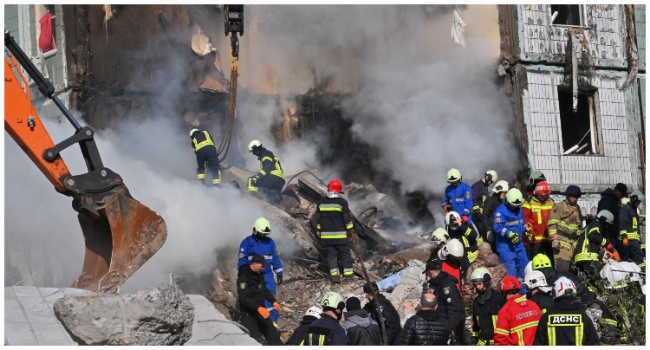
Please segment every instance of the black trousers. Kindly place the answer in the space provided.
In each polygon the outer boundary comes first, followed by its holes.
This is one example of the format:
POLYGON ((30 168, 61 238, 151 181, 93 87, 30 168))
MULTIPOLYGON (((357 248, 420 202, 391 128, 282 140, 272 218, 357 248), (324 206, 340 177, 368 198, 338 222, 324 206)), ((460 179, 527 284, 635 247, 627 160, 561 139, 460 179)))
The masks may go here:
POLYGON ((248 329, 251 337, 259 341, 257 342, 264 343, 264 338, 269 345, 283 345, 279 333, 270 318, 263 318, 258 314, 252 315, 246 312, 241 312, 241 324, 248 329))
POLYGON ((220 163, 218 155, 215 146, 206 146, 196 151, 197 169, 197 175, 205 175, 205 164, 207 161, 211 175, 214 180, 218 179, 218 181, 213 181, 213 184, 219 184, 221 180, 220 163))
POLYGON ((333 245, 327 246, 327 258, 331 276, 339 276, 339 268, 337 258, 340 257, 343 265, 344 275, 352 275, 352 259, 350 249, 347 244, 340 244, 338 245, 333 245))
POLYGON ((644 257, 643 253, 640 247, 640 243, 639 240, 633 239, 635 240, 629 240, 628 243, 629 258, 636 264, 640 266, 645 271, 644 257))

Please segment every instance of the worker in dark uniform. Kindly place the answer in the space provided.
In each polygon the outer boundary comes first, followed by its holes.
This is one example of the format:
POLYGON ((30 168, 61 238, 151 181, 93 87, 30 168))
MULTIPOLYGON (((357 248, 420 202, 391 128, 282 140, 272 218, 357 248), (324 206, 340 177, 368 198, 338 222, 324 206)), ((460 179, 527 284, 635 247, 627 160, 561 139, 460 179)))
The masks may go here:
POLYGON ((613 190, 610 187, 601 193, 601 198, 598 203, 597 212, 601 212, 601 210, 609 210, 614 216, 613 224, 608 232, 603 233, 613 245, 622 260, 627 260, 628 256, 627 249, 619 239, 619 213, 620 209, 623 205, 621 199, 628 197, 628 189, 626 185, 622 183, 617 183, 613 190))
POLYGON ((304 340, 308 333, 308 329, 311 324, 318 319, 320 319, 323 312, 323 310, 319 307, 315 305, 309 308, 306 312, 300 324, 294 331, 290 338, 286 341, 285 345, 303 345, 304 340))
POLYGON ((506 199, 506 195, 509 189, 508 181, 502 180, 498 180, 495 184, 492 190, 492 195, 487 198, 484 204, 483 213, 483 218, 486 228, 485 241, 491 244, 494 252, 496 253, 496 246, 494 243, 494 214, 496 210, 506 199))
POLYGON ((489 196, 489 186, 493 183, 497 182, 498 178, 497 172, 494 170, 487 170, 483 177, 471 186, 473 198, 472 217, 475 225, 484 241, 487 241, 486 236, 487 227, 483 219, 483 210, 485 202, 489 196))
POLYGON ((467 223, 463 223, 461 217, 457 212, 451 211, 445 215, 445 222, 447 226, 447 231, 451 239, 456 238, 463 244, 464 250, 465 260, 464 264, 466 269, 469 265, 475 261, 478 256, 478 246, 484 242, 482 238, 472 225, 467 223))
POLYGON ((266 287, 266 283, 261 273, 267 260, 261 255, 254 255, 250 261, 250 264, 242 265, 239 269, 237 281, 238 295, 238 302, 240 310, 242 325, 250 331, 250 335, 259 342, 264 344, 266 339, 269 345, 283 345, 279 333, 270 318, 270 313, 265 304, 265 300, 269 300, 274 306, 277 311, 281 311, 280 306, 273 295, 266 287))
POLYGON ((348 242, 354 240, 355 234, 354 227, 349 209, 347 200, 342 197, 342 183, 337 179, 332 179, 328 185, 328 196, 321 199, 317 207, 316 216, 316 222, 317 234, 320 239, 321 244, 327 247, 327 258, 330 270, 330 276, 334 282, 342 282, 344 276, 352 278, 353 274, 352 259, 348 242), (338 263, 339 256, 343 265, 343 275, 340 274, 338 263))
POLYGON ((281 192, 285 183, 284 174, 279 159, 270 151, 263 147, 259 140, 252 140, 248 146, 249 151, 259 159, 260 163, 260 169, 259 173, 248 178, 248 191, 253 192, 264 191, 269 201, 274 204, 279 204, 281 201, 281 192))
POLYGON ((306 346, 341 345, 347 345, 347 338, 346 331, 339 322, 342 316, 346 305, 342 296, 338 293, 330 291, 325 294, 321 302, 321 305, 324 311, 320 318, 312 323, 308 328, 307 335, 302 344, 306 346))
POLYGON ((376 283, 372 282, 371 284, 365 284, 363 288, 365 295, 369 302, 365 304, 363 309, 367 311, 371 316, 375 320, 379 323, 379 312, 378 314, 374 300, 374 296, 376 292, 378 302, 381 309, 381 315, 384 320, 384 326, 388 345, 393 345, 397 340, 399 335, 402 330, 399 313, 390 301, 385 296, 381 294, 376 283))
POLYGON ((544 314, 539 321, 534 341, 534 345, 541 345, 552 346, 563 345, 570 346, 599 345, 600 341, 592 320, 586 313, 584 308, 574 296, 576 292, 576 288, 572 281, 564 277, 559 277, 554 285, 553 292, 555 301, 553 307, 544 314))
POLYGON ((470 280, 474 287, 477 293, 477 297, 473 301, 473 314, 472 337, 476 345, 494 345, 494 325, 496 321, 497 314, 506 301, 505 297, 499 292, 494 290, 491 283, 492 277, 488 269, 484 267, 480 267, 473 271, 470 280))
POLYGON ((581 231, 572 259, 576 270, 584 273, 592 284, 595 285, 596 281, 601 279, 599 273, 603 266, 602 262, 600 261, 599 254, 602 248, 612 251, 614 246, 605 238, 605 234, 613 223, 614 215, 607 210, 602 210, 597 215, 597 219, 592 221, 585 229, 581 231))
POLYGON ((212 178, 212 186, 218 186, 221 182, 221 167, 219 157, 213 140, 210 134, 207 130, 192 129, 190 132, 190 136, 192 141, 192 147, 196 156, 197 164, 197 179, 201 182, 203 182, 205 178, 205 164, 207 161, 212 178))
POLYGON ((439 302, 438 307, 441 313, 446 317, 449 322, 454 335, 454 343, 458 345, 462 344, 464 338, 463 336, 465 317, 464 304, 457 285, 458 283, 457 279, 442 270, 442 260, 438 258, 427 262, 425 271, 423 272, 427 277, 427 282, 424 283, 423 293, 430 292, 434 294, 439 302))
POLYGON ((630 259, 636 263, 645 273, 645 259, 640 243, 639 220, 639 215, 637 209, 640 204, 645 200, 644 195, 639 191, 635 191, 630 194, 630 201, 619 210, 619 226, 620 232, 619 237, 628 249, 630 259))

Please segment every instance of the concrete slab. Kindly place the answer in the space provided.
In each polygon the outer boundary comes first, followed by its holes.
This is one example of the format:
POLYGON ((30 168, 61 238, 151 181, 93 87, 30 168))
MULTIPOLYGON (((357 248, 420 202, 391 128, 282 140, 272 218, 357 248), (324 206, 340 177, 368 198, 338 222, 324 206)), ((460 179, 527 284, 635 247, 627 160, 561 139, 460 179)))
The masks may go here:
MULTIPOLYGON (((65 295, 89 295, 94 293, 85 290, 69 288, 43 288, 19 286, 5 288, 5 345, 78 345, 69 336, 54 314, 53 307, 54 302, 65 295)), ((214 307, 211 302, 201 295, 188 295, 195 308, 195 315, 191 338, 185 345, 195 346, 200 345, 260 345, 235 323, 229 320, 214 307)))

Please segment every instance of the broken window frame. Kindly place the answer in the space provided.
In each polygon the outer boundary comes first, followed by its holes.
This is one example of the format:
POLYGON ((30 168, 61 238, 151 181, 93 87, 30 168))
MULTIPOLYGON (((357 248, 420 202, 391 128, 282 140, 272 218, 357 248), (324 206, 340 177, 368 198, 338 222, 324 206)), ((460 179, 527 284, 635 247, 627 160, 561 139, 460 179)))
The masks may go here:
POLYGON ((588 27, 587 18, 587 5, 583 4, 575 5, 566 4, 552 5, 549 4, 548 6, 551 25, 556 26, 573 27, 577 27, 586 28, 588 27), (577 6, 579 10, 579 18, 580 24, 566 24, 554 23, 557 21, 557 17, 559 17, 559 11, 558 11, 558 16, 555 16, 554 13, 553 6, 567 7, 570 6, 577 6))
MULTIPOLYGON (((557 86, 558 97, 557 101, 558 105, 558 122, 560 134, 561 148, 561 156, 604 156, 601 145, 601 137, 597 117, 597 106, 599 105, 598 92, 598 88, 578 88, 578 97, 583 96, 587 96, 587 106, 589 113, 589 129, 590 141, 581 146, 583 139, 577 143, 578 149, 568 153, 577 144, 566 145, 564 139, 565 131, 567 134, 570 130, 565 129, 566 125, 562 123, 563 119, 570 118, 570 116, 563 116, 560 104, 560 94, 566 95, 569 99, 573 99, 572 91, 569 87, 563 86, 557 86), (587 145, 590 153, 576 153, 579 152, 584 152, 587 145)), ((587 133, 577 137, 585 138, 587 133)), ((580 111, 580 102, 579 104, 578 114, 580 111)))

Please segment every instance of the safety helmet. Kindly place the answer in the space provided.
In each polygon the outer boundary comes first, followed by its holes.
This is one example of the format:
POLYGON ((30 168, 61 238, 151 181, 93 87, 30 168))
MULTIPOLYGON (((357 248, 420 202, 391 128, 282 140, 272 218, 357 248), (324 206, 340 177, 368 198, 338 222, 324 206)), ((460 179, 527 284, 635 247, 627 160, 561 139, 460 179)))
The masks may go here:
POLYGON ((492 277, 488 269, 484 267, 479 267, 473 271, 470 277, 470 281, 473 283, 479 282, 483 282, 486 284, 490 281, 492 277))
POLYGON ((608 289, 618 289, 626 287, 628 281, 639 281, 643 288, 642 280, 639 273, 641 270, 634 262, 620 262, 609 259, 600 272, 600 276, 608 282, 604 285, 608 289))
POLYGON ((579 198, 581 197, 581 188, 575 185, 571 185, 567 187, 565 191, 565 196, 573 196, 579 198))
POLYGON ((253 150, 253 148, 260 147, 262 146, 262 143, 258 140, 253 140, 249 143, 248 148, 249 152, 252 152, 253 150))
POLYGON ((577 289, 573 281, 566 277, 562 276, 557 279, 554 284, 553 289, 553 295, 555 299, 571 294, 576 294, 577 289))
POLYGON ((599 218, 604 217, 605 221, 609 224, 613 224, 614 219, 614 215, 608 210, 604 209, 599 212, 598 211, 597 218, 599 218))
POLYGON ((341 193, 342 191, 342 184, 340 180, 336 179, 332 179, 328 184, 328 192, 341 193))
POLYGON ((438 228, 432 232, 432 234, 431 241, 435 243, 446 243, 450 238, 449 234, 448 233, 445 229, 441 228, 438 228))
POLYGON ((445 224, 449 226, 454 226, 461 223, 461 219, 460 215, 456 212, 454 211, 450 211, 452 212, 447 213, 445 217, 445 224))
POLYGON ((271 231, 270 227, 270 223, 266 218, 262 217, 259 217, 255 222, 253 228, 256 233, 264 235, 269 235, 271 231))
POLYGON ((447 260, 447 256, 452 256, 458 259, 462 257, 464 253, 464 249, 463 245, 459 240, 454 238, 455 239, 451 239, 441 248, 439 256, 442 260, 447 260))
POLYGON ((195 129, 197 128, 193 129, 192 129, 189 134, 190 136, 191 137, 192 137, 194 133, 199 131, 199 129, 195 129))
POLYGON ((506 201, 510 204, 514 206, 519 207, 523 204, 523 196, 521 192, 516 188, 509 189, 506 195, 506 201))
POLYGON ((306 312, 304 316, 312 316, 317 318, 321 318, 321 314, 323 313, 323 310, 319 307, 315 305, 313 306, 311 306, 306 312))
POLYGON ((644 201, 645 199, 643 193, 637 190, 637 191, 632 192, 630 195, 630 199, 641 201, 644 201))
POLYGON ((535 186, 534 190, 534 194, 537 195, 550 195, 551 192, 548 183, 545 181, 541 181, 535 186))
POLYGON ((497 182, 498 178, 498 175, 496 171, 494 170, 489 170, 484 174, 489 175, 489 179, 494 182, 497 182))
POLYGON ((462 180, 462 176, 460 171, 454 167, 447 172, 447 182, 451 183, 452 182, 460 181, 462 180))
POLYGON ((627 204, 628 202, 629 204, 630 199, 627 197, 622 197, 620 201, 621 201, 621 204, 622 206, 627 204))
POLYGON ((534 271, 532 267, 532 260, 528 262, 525 268, 525 275, 533 271, 534 271))
POLYGON ((509 186, 507 181, 503 180, 500 180, 496 182, 492 190, 494 194, 495 193, 503 193, 508 191, 509 190, 509 186))
POLYGON ((529 179, 529 185, 532 185, 536 182, 534 181, 546 180, 545 176, 544 175, 541 171, 536 170, 536 171, 531 172, 529 179))
POLYGON ((544 292, 548 292, 551 291, 551 287, 547 283, 545 275, 541 271, 533 270, 533 271, 526 273, 524 280, 525 284, 531 289, 538 288, 544 292))
POLYGON ((513 291, 518 291, 522 288, 517 278, 508 275, 503 278, 501 282, 500 289, 502 293, 513 291))
POLYGON ((542 253, 538 253, 538 254, 534 256, 532 262, 532 266, 533 270, 538 270, 542 268, 552 267, 550 259, 548 256, 542 253))
POLYGON ((343 297, 338 293, 332 291, 328 291, 324 296, 321 302, 321 305, 325 308, 340 309, 344 309, 345 307, 345 303, 343 297))

